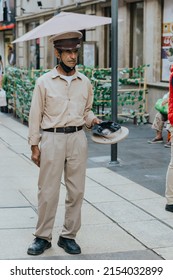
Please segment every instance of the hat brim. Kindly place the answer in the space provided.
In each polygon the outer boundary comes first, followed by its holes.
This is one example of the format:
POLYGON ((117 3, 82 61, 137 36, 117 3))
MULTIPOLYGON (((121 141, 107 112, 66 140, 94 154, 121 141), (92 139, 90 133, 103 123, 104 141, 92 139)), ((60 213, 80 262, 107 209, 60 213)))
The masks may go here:
POLYGON ((111 137, 106 137, 102 136, 92 135, 91 139, 95 142, 101 144, 114 144, 119 142, 123 140, 128 136, 129 132, 128 128, 124 127, 121 126, 121 127, 122 128, 117 131, 111 134, 111 137))

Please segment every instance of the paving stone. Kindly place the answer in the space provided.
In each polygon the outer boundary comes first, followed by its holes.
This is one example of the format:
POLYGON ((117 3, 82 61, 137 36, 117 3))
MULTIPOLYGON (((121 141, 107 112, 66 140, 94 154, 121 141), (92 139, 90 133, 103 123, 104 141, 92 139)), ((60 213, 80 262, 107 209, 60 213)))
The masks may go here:
POLYGON ((5 229, 9 228, 18 229, 28 228, 35 227, 37 219, 37 216, 34 210, 30 207, 12 207, 10 208, 0 208, 0 221, 1 221, 0 225, 0 229, 5 229))

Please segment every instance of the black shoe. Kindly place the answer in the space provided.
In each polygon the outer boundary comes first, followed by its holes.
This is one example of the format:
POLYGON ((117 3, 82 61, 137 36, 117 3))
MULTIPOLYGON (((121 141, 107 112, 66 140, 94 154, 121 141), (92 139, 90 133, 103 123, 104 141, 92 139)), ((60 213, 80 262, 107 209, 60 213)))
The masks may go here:
POLYGON ((36 237, 33 242, 29 247, 27 251, 27 254, 32 255, 37 255, 42 254, 45 250, 50 248, 51 246, 51 242, 48 242, 47 240, 39 238, 40 237, 36 237))
POLYGON ((157 137, 153 138, 152 140, 148 140, 148 143, 152 144, 163 143, 163 138, 155 138, 157 137))
POLYGON ((166 204, 165 209, 167 211, 173 212, 173 204, 168 205, 170 204, 166 204))
POLYGON ((70 254, 79 254, 81 253, 81 249, 79 245, 76 243, 74 239, 65 238, 61 236, 60 236, 57 245, 58 243, 58 246, 63 248, 65 251, 66 252, 70 254))

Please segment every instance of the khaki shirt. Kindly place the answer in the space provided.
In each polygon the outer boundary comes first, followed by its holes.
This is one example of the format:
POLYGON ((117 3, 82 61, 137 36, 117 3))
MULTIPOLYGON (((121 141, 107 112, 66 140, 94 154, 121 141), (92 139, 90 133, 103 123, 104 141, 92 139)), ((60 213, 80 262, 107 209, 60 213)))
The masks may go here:
POLYGON ((45 129, 50 128, 70 126, 80 126, 86 124, 87 127, 90 127, 92 121, 95 117, 94 113, 91 111, 93 100, 93 95, 92 86, 88 78, 84 75, 76 71, 70 84, 59 74, 55 66, 50 72, 44 74, 37 79, 34 90, 31 105, 29 117, 29 134, 28 141, 30 145, 38 145, 40 141, 40 129, 45 129))

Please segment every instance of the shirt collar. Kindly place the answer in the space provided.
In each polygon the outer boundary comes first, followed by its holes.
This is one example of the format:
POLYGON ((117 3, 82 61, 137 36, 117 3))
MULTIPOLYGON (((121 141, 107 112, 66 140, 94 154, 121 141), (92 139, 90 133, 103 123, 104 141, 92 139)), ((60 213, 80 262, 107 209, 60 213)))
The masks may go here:
MULTIPOLYGON (((58 74, 57 67, 56 65, 51 71, 51 75, 52 79, 57 78, 55 77, 60 77, 61 75, 59 72, 58 74)), ((81 73, 76 70, 76 71, 73 76, 75 80, 76 77, 77 78, 82 79, 82 77, 81 73)))

